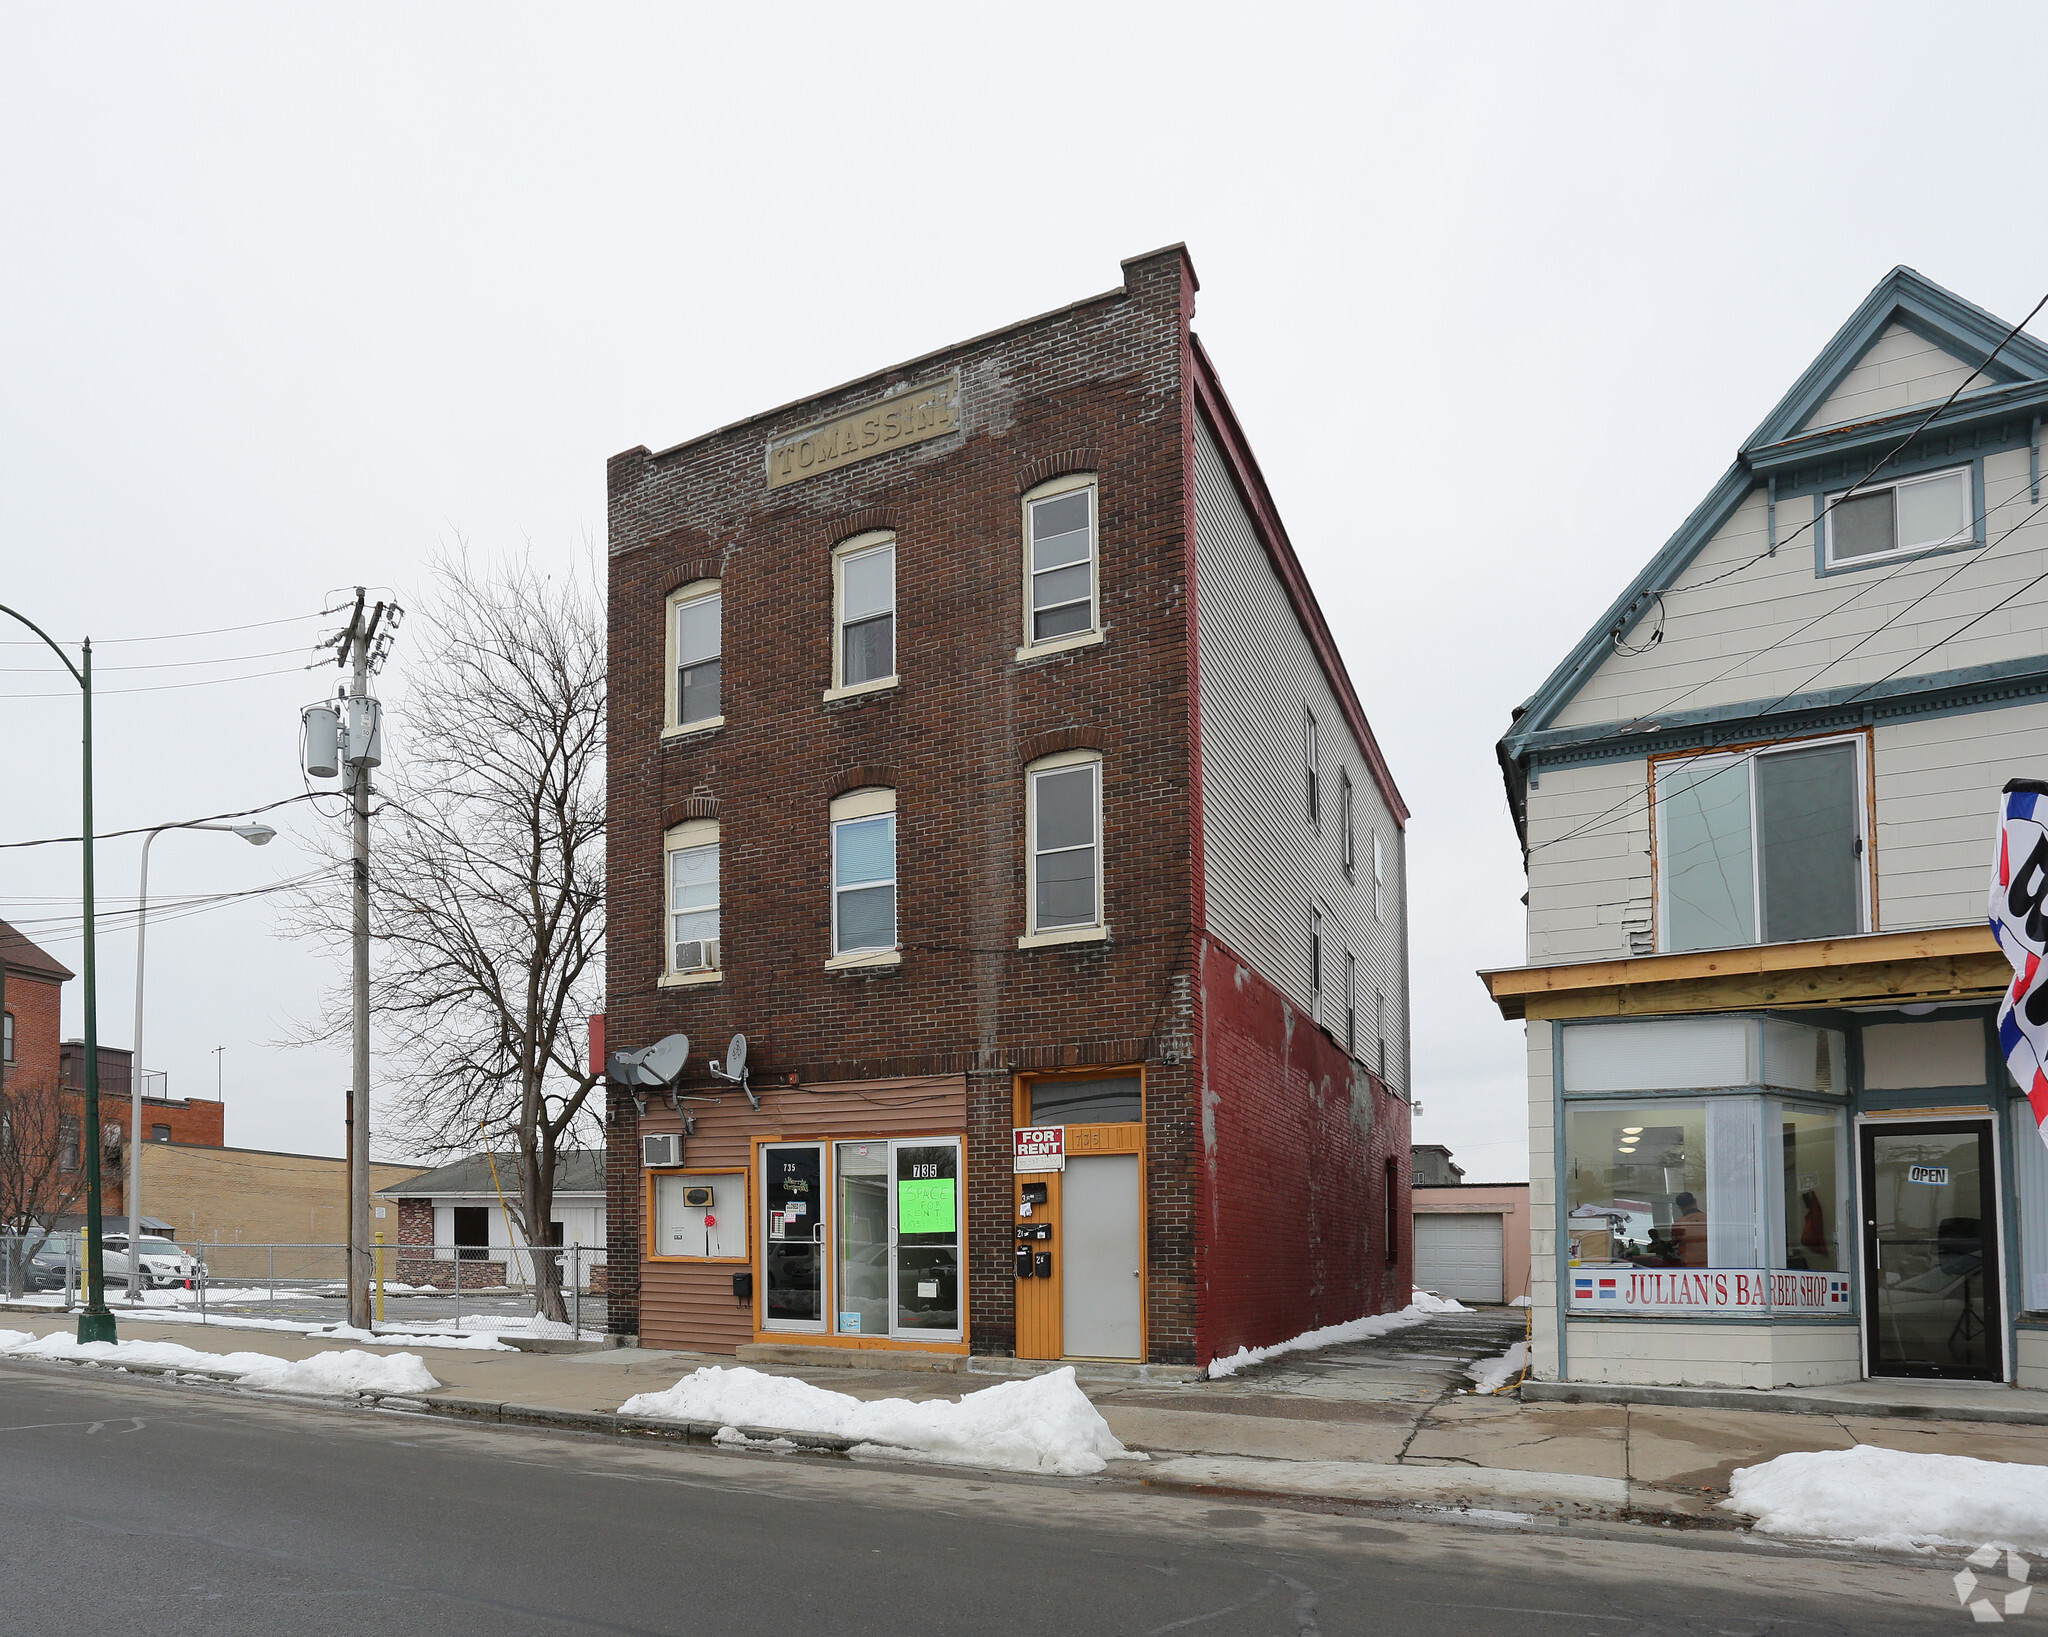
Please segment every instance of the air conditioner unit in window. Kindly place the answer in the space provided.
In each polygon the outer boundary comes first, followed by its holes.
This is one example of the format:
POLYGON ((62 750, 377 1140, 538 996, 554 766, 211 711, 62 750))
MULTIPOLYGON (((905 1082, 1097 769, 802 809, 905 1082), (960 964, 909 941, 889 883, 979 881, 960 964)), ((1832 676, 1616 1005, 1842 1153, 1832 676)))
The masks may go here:
POLYGON ((674 946, 674 970, 678 973, 717 970, 719 962, 719 941, 714 939, 678 942, 674 946))
POLYGON ((683 1139, 679 1133, 643 1135, 643 1165, 649 1168, 675 1167, 681 1165, 683 1156, 683 1139))

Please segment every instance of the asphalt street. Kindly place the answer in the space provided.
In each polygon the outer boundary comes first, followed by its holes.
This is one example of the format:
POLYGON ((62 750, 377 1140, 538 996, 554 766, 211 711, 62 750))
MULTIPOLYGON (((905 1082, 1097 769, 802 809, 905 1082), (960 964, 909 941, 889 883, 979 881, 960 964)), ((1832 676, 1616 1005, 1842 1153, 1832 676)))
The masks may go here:
POLYGON ((82 1370, 0 1364, 0 1634, 50 1632, 162 1637, 466 1637, 604 1633, 738 1637, 984 1633, 1298 1637, 1369 1632, 1378 1637, 1547 1637, 1551 1634, 1922 1634, 1969 1625, 1951 1584, 1954 1564, 1862 1560, 1706 1536, 1288 1507, 1243 1498, 1148 1489, 1120 1462, 1109 1480, 1047 1480, 460 1426, 396 1412, 330 1409, 82 1370))

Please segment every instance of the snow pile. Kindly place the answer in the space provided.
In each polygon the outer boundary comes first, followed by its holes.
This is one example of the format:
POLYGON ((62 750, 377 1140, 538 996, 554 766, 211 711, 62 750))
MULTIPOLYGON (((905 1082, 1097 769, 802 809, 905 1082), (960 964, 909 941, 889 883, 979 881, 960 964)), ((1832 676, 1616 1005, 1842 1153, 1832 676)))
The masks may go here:
POLYGON ((1525 1294, 1512 1299, 1507 1305, 1512 1308, 1527 1308, 1532 1305, 1530 1298, 1525 1294))
POLYGON ((307 1329, 308 1337, 323 1340, 341 1340, 380 1345, 404 1344, 423 1347, 483 1351, 516 1351, 492 1336, 418 1331, 392 1327, 367 1331, 345 1323, 338 1323, 307 1329))
POLYGON ((1925 1550, 1940 1546, 1996 1545, 2025 1550, 2048 1550, 2048 1467, 1860 1445, 1846 1450, 1795 1452, 1733 1472, 1725 1508, 1751 1515, 1759 1533, 1843 1541, 1863 1546, 1925 1550))
POLYGON ((27 1332, 0 1331, 0 1355, 98 1364, 206 1372, 236 1377, 242 1384, 265 1390, 336 1394, 366 1391, 405 1393, 430 1391, 439 1386, 417 1354, 374 1355, 352 1350, 330 1351, 294 1363, 254 1352, 212 1353, 169 1342, 133 1340, 79 1344, 74 1336, 59 1331, 39 1338, 27 1332))
POLYGON ((1473 1311, 1459 1302, 1414 1289, 1410 1305, 1396 1313, 1369 1316, 1314 1330, 1268 1347, 1244 1348, 1227 1357, 1213 1360, 1208 1367, 1208 1378, 1221 1379, 1274 1356, 1370 1338, 1424 1322, 1438 1315, 1473 1311))
POLYGON ((326 1351, 298 1361, 267 1360, 267 1368, 246 1373, 241 1384, 267 1391, 289 1391, 333 1395, 363 1392, 394 1393, 429 1393, 440 1385, 418 1355, 409 1352, 384 1356, 351 1349, 326 1351))
POLYGON ((620 1407, 621 1414, 716 1423, 723 1429, 740 1426, 830 1434, 916 1453, 935 1462, 1083 1476, 1101 1471, 1109 1458, 1133 1458, 1078 1386, 1072 1366, 969 1393, 956 1401, 862 1400, 794 1379, 771 1376, 745 1367, 706 1366, 664 1391, 633 1396, 620 1407))
POLYGON ((1471 1392, 1478 1394, 1493 1394, 1521 1375, 1527 1361, 1527 1342, 1517 1342, 1503 1355, 1482 1359, 1467 1366, 1464 1373, 1476 1383, 1471 1392))

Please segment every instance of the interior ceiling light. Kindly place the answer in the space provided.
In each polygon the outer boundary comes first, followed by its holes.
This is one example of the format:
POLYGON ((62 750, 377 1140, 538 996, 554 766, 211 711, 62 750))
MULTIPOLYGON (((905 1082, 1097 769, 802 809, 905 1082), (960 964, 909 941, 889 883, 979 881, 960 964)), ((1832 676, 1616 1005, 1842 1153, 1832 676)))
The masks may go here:
POLYGON ((1644 1128, 1638 1127, 1621 1128, 1624 1135, 1633 1137, 1640 1135, 1644 1128))

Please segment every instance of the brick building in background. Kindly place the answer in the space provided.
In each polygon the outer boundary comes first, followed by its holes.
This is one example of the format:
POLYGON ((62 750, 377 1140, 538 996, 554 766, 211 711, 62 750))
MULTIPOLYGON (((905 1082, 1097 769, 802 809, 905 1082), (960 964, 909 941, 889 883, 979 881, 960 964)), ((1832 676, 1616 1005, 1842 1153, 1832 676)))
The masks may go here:
POLYGON ((696 1044, 679 1083, 683 1105, 611 1086, 607 1113, 611 1323, 652 1345, 720 1350, 758 1342, 1191 1363, 1405 1303, 1410 1284, 1405 810, 1237 421, 1190 326, 1196 278, 1180 246, 1128 261, 1120 288, 655 453, 636 447, 610 462, 609 1045, 619 1051, 685 1032, 696 1044), (758 1107, 707 1069, 732 1033, 746 1033, 758 1107), (1063 1169, 1014 1170, 1017 1129, 1058 1129, 1063 1169))

